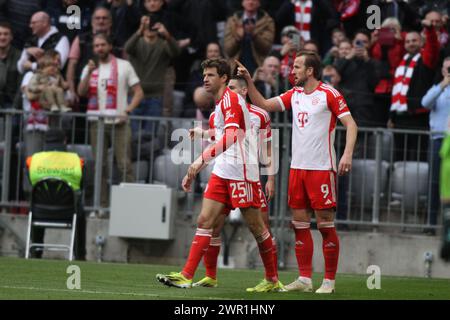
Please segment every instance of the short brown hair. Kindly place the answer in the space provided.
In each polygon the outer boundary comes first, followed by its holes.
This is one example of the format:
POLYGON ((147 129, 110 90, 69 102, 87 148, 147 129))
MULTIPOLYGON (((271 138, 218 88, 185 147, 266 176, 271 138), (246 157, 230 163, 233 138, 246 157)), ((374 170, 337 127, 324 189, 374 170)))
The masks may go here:
POLYGON ((317 53, 310 51, 303 50, 298 52, 296 56, 297 58, 303 56, 305 57, 305 67, 308 68, 313 68, 313 75, 317 80, 320 79, 321 75, 321 67, 322 69, 321 63, 321 59, 320 57, 317 53))
POLYGON ((216 68, 218 74, 221 78, 224 75, 228 76, 227 77, 227 83, 230 79, 231 77, 231 68, 227 60, 219 58, 220 59, 207 59, 202 62, 201 66, 203 70, 209 68, 216 68))
POLYGON ((12 28, 10 23, 6 21, 0 21, 0 27, 3 28, 9 29, 12 34, 12 28))
POLYGON ((235 80, 239 82, 241 86, 246 88, 248 87, 248 83, 245 77, 244 77, 240 75, 233 75, 230 80, 235 80))

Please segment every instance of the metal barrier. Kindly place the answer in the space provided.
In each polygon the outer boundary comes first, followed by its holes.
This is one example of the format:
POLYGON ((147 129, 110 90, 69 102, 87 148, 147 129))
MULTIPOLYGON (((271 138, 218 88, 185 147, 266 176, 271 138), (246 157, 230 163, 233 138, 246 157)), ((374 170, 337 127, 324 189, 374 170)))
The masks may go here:
MULTIPOLYGON (((431 201, 432 186, 431 177, 434 169, 432 158, 427 146, 430 140, 430 132, 376 128, 360 128, 358 141, 353 160, 353 169, 348 176, 338 177, 338 198, 337 225, 351 225, 361 228, 377 229, 387 227, 398 227, 405 231, 412 231, 424 228, 436 229, 440 225, 435 221, 439 205, 431 201)), ((102 197, 102 183, 106 169, 106 180, 108 187, 126 180, 127 163, 117 165, 114 159, 118 152, 113 143, 105 149, 104 144, 118 140, 116 134, 126 132, 109 123, 111 117, 99 116, 92 122, 85 113, 46 114, 49 118, 49 126, 63 129, 67 132, 69 149, 78 153, 85 158, 85 206, 88 211, 109 210, 102 197), (92 148, 92 140, 95 135, 97 148, 92 148)), ((164 183, 179 190, 181 182, 189 163, 179 164, 173 163, 169 151, 180 141, 172 141, 173 130, 179 128, 189 129, 194 126, 194 119, 130 116, 136 130, 129 139, 123 139, 125 150, 129 150, 133 169, 133 181, 140 183, 164 183), (143 130, 144 123, 151 124, 150 129, 143 130)), ((24 141, 43 143, 40 131, 25 131, 27 113, 16 110, 0 110, 0 117, 4 119, 4 127, 0 134, 4 139, 0 146, 3 150, 1 203, 2 208, 27 207, 27 193, 30 189, 25 174, 25 159, 31 149, 24 141)), ((291 220, 287 203, 287 194, 290 160, 292 126, 286 113, 276 115, 272 128, 279 131, 279 141, 274 141, 274 146, 279 148, 279 171, 276 178, 276 196, 271 205, 271 218, 276 234, 281 235, 291 220)), ((345 129, 338 126, 336 136, 336 150, 338 162, 345 145, 345 129)), ((194 194, 188 194, 186 211, 192 213, 194 194)), ((190 162, 194 159, 195 154, 190 153, 190 162)), ((35 152, 43 147, 37 145, 35 152)), ((202 190, 197 185, 197 192, 202 190)))

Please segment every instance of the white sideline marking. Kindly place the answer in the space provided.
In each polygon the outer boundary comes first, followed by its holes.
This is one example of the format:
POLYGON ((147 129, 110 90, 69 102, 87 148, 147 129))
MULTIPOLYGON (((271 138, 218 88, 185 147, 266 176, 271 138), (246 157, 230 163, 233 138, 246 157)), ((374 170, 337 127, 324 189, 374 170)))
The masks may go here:
POLYGON ((27 287, 13 286, 0 286, 0 288, 7 289, 29 290, 32 291, 51 291, 55 292, 78 293, 95 294, 99 294, 106 295, 104 294, 115 295, 140 296, 149 297, 174 298, 185 298, 205 300, 243 300, 241 299, 224 298, 216 297, 200 297, 187 295, 179 296, 162 296, 157 294, 145 293, 119 292, 96 291, 88 290, 70 290, 66 289, 46 288, 27 287))

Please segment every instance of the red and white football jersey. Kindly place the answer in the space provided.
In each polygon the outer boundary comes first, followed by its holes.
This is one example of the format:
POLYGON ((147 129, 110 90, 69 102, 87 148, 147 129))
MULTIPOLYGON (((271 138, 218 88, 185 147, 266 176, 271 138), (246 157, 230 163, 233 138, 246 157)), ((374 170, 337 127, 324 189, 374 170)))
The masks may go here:
MULTIPOLYGON (((263 109, 251 104, 247 103, 247 107, 249 111, 251 128, 252 128, 254 137, 257 137, 257 145, 259 151, 264 144, 264 143, 272 140, 271 121, 269 114, 263 109)), ((209 119, 209 127, 211 130, 215 130, 214 122, 215 112, 211 112, 209 119)), ((215 135, 213 131, 210 139, 211 141, 215 141, 215 135)))
POLYGON ((279 103, 283 111, 291 108, 293 121, 292 126, 292 155, 291 168, 310 170, 330 170, 337 171, 336 164, 336 156, 334 147, 335 131, 337 119, 350 114, 346 101, 340 93, 331 86, 321 82, 317 88, 311 94, 306 94, 302 87, 295 87, 278 97, 279 103))
POLYGON ((259 181, 259 170, 257 142, 257 138, 251 129, 250 114, 245 101, 242 97, 227 88, 224 93, 221 99, 217 102, 213 117, 210 117, 210 126, 212 121, 215 129, 214 138, 218 142, 224 134, 226 128, 231 127, 235 127, 242 131, 238 136, 238 141, 217 157, 214 164, 213 173, 221 178, 226 179, 255 182, 259 181))

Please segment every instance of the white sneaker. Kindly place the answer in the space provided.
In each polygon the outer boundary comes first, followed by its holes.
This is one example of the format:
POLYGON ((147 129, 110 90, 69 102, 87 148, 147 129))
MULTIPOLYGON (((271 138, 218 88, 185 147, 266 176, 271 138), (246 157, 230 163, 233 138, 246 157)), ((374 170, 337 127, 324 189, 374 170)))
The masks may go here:
POLYGON ((308 292, 312 292, 313 290, 312 283, 311 279, 306 278, 302 277, 300 277, 293 282, 283 287, 288 291, 293 291, 308 292))
POLYGON ((59 111, 59 107, 56 105, 52 105, 50 109, 51 112, 58 112, 59 111))
POLYGON ((324 279, 320 288, 315 291, 316 293, 323 294, 330 294, 335 292, 335 280, 324 279))

